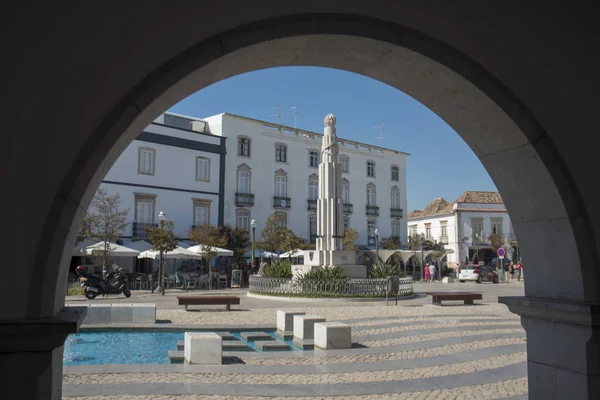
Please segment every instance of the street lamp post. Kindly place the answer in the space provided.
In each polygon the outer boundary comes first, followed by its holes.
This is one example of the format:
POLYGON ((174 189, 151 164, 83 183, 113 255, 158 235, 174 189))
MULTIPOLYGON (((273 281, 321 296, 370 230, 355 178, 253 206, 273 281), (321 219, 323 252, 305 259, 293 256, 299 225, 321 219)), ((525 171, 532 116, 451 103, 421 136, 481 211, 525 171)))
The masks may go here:
POLYGON ((375 236, 376 246, 376 262, 380 261, 379 260, 379 248, 378 243, 379 233, 379 229, 377 228, 375 228, 374 232, 375 236))
MULTIPOLYGON (((164 268, 163 255, 163 251, 161 250, 159 254, 159 279, 160 289, 161 295, 165 295, 164 280, 164 268)), ((162 211, 158 214, 160 229, 164 229, 164 223, 166 218, 166 214, 162 211)))
POLYGON ((251 222, 252 232, 252 268, 250 269, 254 269, 255 265, 255 236, 256 224, 257 224, 256 220, 253 219, 251 222))
POLYGON ((421 281, 424 281, 424 242, 425 236, 422 232, 420 235, 421 253, 421 281))

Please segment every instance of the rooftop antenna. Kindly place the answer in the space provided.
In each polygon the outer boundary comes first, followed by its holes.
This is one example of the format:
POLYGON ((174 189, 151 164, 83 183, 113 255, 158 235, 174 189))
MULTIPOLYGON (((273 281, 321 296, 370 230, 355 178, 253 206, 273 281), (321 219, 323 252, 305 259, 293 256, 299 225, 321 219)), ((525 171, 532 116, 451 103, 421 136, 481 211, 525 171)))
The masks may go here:
POLYGON ((290 109, 292 114, 294 114, 294 128, 296 128, 296 122, 297 114, 301 113, 300 112, 296 106, 291 106, 290 109))
POLYGON ((379 136, 375 139, 379 141, 379 144, 380 146, 384 138, 383 133, 384 123, 382 122, 378 125, 373 126, 373 128, 378 128, 379 130, 379 136))
POLYGON ((276 110, 276 113, 274 114, 269 115, 277 117, 278 124, 281 124, 281 116, 283 115, 280 111, 283 107, 282 105, 278 105, 276 106, 271 108, 272 110, 276 110))

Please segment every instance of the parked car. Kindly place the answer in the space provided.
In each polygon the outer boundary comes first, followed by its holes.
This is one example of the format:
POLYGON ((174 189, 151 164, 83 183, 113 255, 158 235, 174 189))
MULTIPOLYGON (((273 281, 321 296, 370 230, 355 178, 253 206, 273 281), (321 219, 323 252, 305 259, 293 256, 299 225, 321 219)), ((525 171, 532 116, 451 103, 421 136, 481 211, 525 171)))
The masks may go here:
POLYGON ((460 282, 470 281, 474 281, 478 283, 487 282, 499 283, 499 281, 497 273, 487 266, 483 265, 464 265, 466 266, 461 266, 460 273, 458 278, 460 282))

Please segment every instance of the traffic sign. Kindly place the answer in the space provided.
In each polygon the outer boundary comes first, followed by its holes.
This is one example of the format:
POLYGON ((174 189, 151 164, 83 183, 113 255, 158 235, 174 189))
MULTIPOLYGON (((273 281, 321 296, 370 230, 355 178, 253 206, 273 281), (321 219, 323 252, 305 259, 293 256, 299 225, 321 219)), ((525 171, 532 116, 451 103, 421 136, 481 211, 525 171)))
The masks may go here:
POLYGON ((499 248, 497 251, 497 254, 498 256, 503 258, 505 255, 505 250, 503 248, 499 248))

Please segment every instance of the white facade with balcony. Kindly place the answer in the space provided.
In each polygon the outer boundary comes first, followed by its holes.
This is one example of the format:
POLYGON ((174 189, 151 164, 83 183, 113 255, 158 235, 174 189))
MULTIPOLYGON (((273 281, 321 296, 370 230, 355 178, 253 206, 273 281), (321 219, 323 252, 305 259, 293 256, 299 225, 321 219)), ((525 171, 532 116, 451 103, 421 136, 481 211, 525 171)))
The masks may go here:
MULTIPOLYGON (((408 234, 424 235, 426 240, 429 239, 443 244, 448 251, 447 260, 449 266, 454 267, 458 261, 463 265, 468 257, 472 262, 472 255, 478 251, 488 259, 493 256, 488 238, 490 234, 497 234, 501 236, 507 241, 516 241, 509 214, 499 195, 493 192, 467 192, 452 203, 448 203, 443 199, 436 199, 423 210, 412 211, 408 216, 408 234), (481 199, 489 202, 477 202, 481 199)), ((479 261, 486 261, 480 257, 479 261)))
POLYGON ((104 189, 111 195, 118 193, 121 198, 121 209, 129 209, 128 219, 130 223, 123 235, 124 243, 147 237, 145 227, 158 225, 158 213, 163 210, 167 215, 167 219, 175 222, 175 233, 182 239, 189 239, 189 232, 193 225, 208 223, 215 225, 222 223, 224 213, 220 193, 224 183, 220 172, 224 163, 226 138, 188 129, 184 129, 163 125, 164 117, 162 114, 155 122, 147 127, 123 152, 106 175, 100 187, 104 189))
MULTIPOLYGON (((256 234, 258 238, 268 216, 277 212, 295 233, 304 238, 313 241, 316 234, 316 201, 318 194, 318 168, 322 134, 225 113, 205 118, 210 133, 227 137, 227 151, 225 173, 225 211, 224 224, 249 228, 251 219, 257 220, 256 234)), ((406 242, 406 153, 351 141, 340 138, 340 158, 344 167, 342 192, 346 204, 346 224, 357 230, 360 236, 356 243, 364 245, 374 242, 374 229, 379 227, 380 237, 399 236, 402 243, 406 242)))

